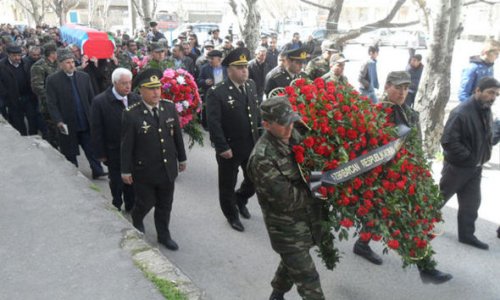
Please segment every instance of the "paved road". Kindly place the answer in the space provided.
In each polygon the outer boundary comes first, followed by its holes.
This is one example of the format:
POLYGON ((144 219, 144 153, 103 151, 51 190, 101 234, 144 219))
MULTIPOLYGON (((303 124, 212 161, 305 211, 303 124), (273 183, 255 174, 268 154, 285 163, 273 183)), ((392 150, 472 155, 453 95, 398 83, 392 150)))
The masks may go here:
MULTIPOLYGON (((258 204, 255 198, 250 199, 249 208, 253 218, 243 221, 246 230, 243 234, 232 230, 225 220, 219 207, 217 192, 217 171, 213 148, 195 146, 188 154, 188 169, 177 180, 171 225, 172 237, 179 243, 180 251, 172 252, 160 247, 163 253, 205 291, 211 300, 250 300, 267 299, 271 289, 269 284, 279 260, 277 256, 271 249, 258 204)), ((490 244, 490 251, 482 251, 458 243, 456 229, 456 199, 450 200, 444 212, 446 222, 444 235, 436 239, 433 245, 437 253, 436 257, 439 262, 439 268, 455 275, 451 282, 440 286, 422 285, 416 269, 401 269, 401 260, 393 253, 384 256, 383 266, 375 266, 352 254, 353 240, 337 244, 344 255, 339 266, 333 272, 325 269, 320 261, 316 259, 326 299, 483 299, 487 300, 500 299, 500 286, 496 283, 500 275, 500 240, 496 238, 496 227, 500 222, 500 208, 496 197, 498 193, 495 189, 500 179, 499 155, 496 148, 490 169, 485 170, 483 177, 483 202, 480 212, 482 220, 478 222, 477 236, 490 244)), ((406 50, 385 47, 381 49, 379 77, 382 85, 389 70, 403 69, 406 64, 407 56, 406 50)), ((457 89, 459 72, 468 56, 476 53, 479 45, 460 43, 458 47, 452 73, 452 91, 457 89)), ((351 46, 346 51, 351 61, 346 68, 347 75, 354 83, 361 63, 365 56, 365 49, 359 46, 351 46)), ((145 220, 147 239, 156 246, 156 236, 151 212, 145 220)), ((108 198, 110 193, 105 179, 96 181, 108 198)), ((301 299, 294 290, 286 295, 288 300, 301 299)), ((81 171, 89 175, 88 164, 82 160, 81 171)), ((440 162, 434 164, 436 178, 439 178, 440 162)), ((375 243, 374 247, 380 254, 383 248, 375 243)), ((450 108, 457 104, 452 102, 450 108)))
MULTIPOLYGON (((252 214, 251 220, 242 220, 246 230, 243 234, 232 230, 225 220, 219 208, 216 188, 217 182, 215 157, 211 148, 195 146, 188 154, 188 170, 178 178, 176 188, 171 229, 174 239, 180 244, 180 251, 172 252, 160 246, 164 254, 199 286, 206 291, 210 299, 219 300, 244 300, 267 299, 270 292, 269 284, 278 263, 278 257, 271 249, 258 204, 255 198, 250 199, 249 209, 252 214)), ((456 200, 452 199, 444 211, 446 223, 444 235, 436 239, 433 244, 437 253, 440 268, 453 274, 455 278, 450 282, 441 286, 423 285, 420 280, 416 269, 402 270, 399 258, 393 253, 384 256, 384 265, 375 266, 351 254, 353 241, 339 243, 339 248, 345 254, 338 268, 332 272, 325 269, 317 258, 316 260, 327 299, 434 299, 439 295, 440 299, 500 299, 500 288, 496 282, 500 275, 500 240, 495 237, 496 224, 483 220, 478 223, 478 237, 490 244, 491 249, 485 252, 457 243, 456 226, 456 200)), ((494 169, 485 171, 483 187, 483 203, 480 214, 499 224, 500 217, 494 189, 500 177, 497 159, 493 161, 494 169)), ((154 245, 157 245, 152 215, 150 212, 145 221, 147 239, 154 245)), ((96 180, 97 183, 109 198, 108 180, 96 180)), ((300 299, 294 289, 286 299, 293 300, 300 299)), ((382 253, 382 246, 375 244, 377 251, 382 253)), ((439 164, 435 164, 435 169, 440 170, 439 164)), ((88 175, 88 170, 84 168, 83 172, 88 175)), ((82 167, 86 166, 86 162, 82 162, 82 167)))

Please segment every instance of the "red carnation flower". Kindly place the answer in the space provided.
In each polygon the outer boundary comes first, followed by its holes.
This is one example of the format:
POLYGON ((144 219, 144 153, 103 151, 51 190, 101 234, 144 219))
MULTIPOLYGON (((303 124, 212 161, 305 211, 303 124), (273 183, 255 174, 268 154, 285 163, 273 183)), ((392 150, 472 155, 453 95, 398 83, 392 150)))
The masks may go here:
POLYGON ((362 241, 367 242, 371 239, 372 234, 369 232, 360 232, 359 236, 362 241))
POLYGON ((352 227, 354 223, 353 222, 353 221, 347 218, 344 218, 344 219, 340 221, 340 225, 346 228, 348 228, 352 227))
POLYGON ((399 242, 396 240, 390 240, 387 242, 387 246, 392 249, 398 249, 399 247, 399 242))

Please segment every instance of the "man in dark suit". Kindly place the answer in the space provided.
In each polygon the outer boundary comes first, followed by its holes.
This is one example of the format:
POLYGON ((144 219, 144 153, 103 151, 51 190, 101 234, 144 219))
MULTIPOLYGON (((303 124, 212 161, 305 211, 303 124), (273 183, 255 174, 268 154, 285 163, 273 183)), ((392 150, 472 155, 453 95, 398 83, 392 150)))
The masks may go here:
MULTIPOLYGON (((206 55, 209 62, 201 67, 200 73, 197 80, 198 85, 200 89, 200 96, 204 99, 206 95, 208 90, 213 86, 221 82, 227 78, 227 72, 226 67, 221 65, 223 53, 218 50, 212 50, 206 55)), ((206 113, 206 103, 207 102, 203 101, 203 105, 201 115, 201 122, 203 127, 208 131, 208 127, 206 113)))
POLYGON ((94 94, 89 77, 86 73, 76 70, 73 53, 68 48, 61 48, 57 50, 57 57, 60 69, 59 71, 47 77, 46 90, 48 110, 53 121, 56 123, 59 130, 59 144, 61 153, 71 162, 77 166, 77 155, 79 155, 79 146, 80 144, 92 169, 92 178, 95 179, 108 174, 103 171, 101 163, 95 157, 91 146, 90 135, 90 127, 89 123, 90 107, 94 94))
POLYGON ((245 231, 238 215, 238 210, 244 218, 251 218, 246 205, 249 199, 255 192, 255 188, 247 175, 246 166, 251 151, 259 136, 258 129, 260 122, 260 113, 258 106, 257 90, 254 82, 248 79, 248 58, 250 54, 247 48, 238 48, 228 54, 221 64, 227 67, 228 78, 210 89, 207 94, 206 101, 208 125, 210 134, 210 138, 215 148, 218 167, 219 197, 221 208, 231 227, 238 231, 245 231), (235 193, 235 188, 237 181, 238 169, 242 166, 244 179, 239 189, 235 193))
POLYGON ((253 80, 256 84, 258 97, 259 101, 259 106, 263 100, 264 90, 265 78, 267 74, 270 70, 268 66, 266 61, 266 57, 267 49, 263 47, 258 47, 255 51, 255 58, 250 61, 248 66, 249 74, 249 78, 253 80))
POLYGON ((112 204, 120 211, 123 202, 125 205, 125 211, 130 212, 133 207, 134 201, 134 194, 132 185, 124 184, 121 177, 120 162, 120 142, 122 114, 124 109, 135 104, 141 100, 137 94, 131 92, 132 82, 132 74, 128 69, 122 68, 116 68, 112 74, 112 86, 102 93, 97 95, 93 100, 91 107, 91 121, 90 119, 92 143, 96 158, 100 161, 107 165, 109 172, 109 185, 113 199, 112 204))
POLYGON ((125 184, 134 184, 135 202, 131 215, 134 227, 144 232, 143 220, 152 207, 155 207, 154 219, 159 243, 171 250, 178 250, 178 245, 171 237, 169 226, 174 190, 174 183, 179 171, 184 171, 186 167, 186 155, 181 130, 175 105, 169 101, 161 100, 161 82, 162 72, 157 69, 146 69, 135 78, 134 83, 139 89, 142 100, 124 111, 122 119, 121 152, 121 165, 122 179, 125 184))

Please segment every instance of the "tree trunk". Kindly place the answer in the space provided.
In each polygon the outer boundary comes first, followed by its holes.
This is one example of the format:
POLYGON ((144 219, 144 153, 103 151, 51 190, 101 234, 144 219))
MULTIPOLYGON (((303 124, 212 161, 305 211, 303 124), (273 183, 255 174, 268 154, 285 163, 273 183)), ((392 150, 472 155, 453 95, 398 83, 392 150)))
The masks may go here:
POLYGON ((336 1, 332 4, 328 14, 326 26, 327 32, 327 34, 331 34, 339 32, 338 31, 338 26, 344 2, 344 0, 334 0, 336 1))
POLYGON ((230 0, 229 3, 232 9, 233 13, 237 16, 239 24, 239 28, 246 46, 250 52, 253 57, 254 53, 260 38, 260 21, 261 17, 259 12, 257 8, 257 0, 244 0, 245 6, 242 2, 238 11, 238 6, 234 0, 230 0))
POLYGON ((143 0, 141 1, 142 11, 143 15, 142 16, 144 27, 149 28, 149 25, 152 19, 150 5, 150 0, 143 0))
POLYGON ((439 143, 443 130, 443 122, 445 114, 445 108, 449 100, 450 94, 450 77, 453 52, 460 22, 462 0, 435 0, 431 11, 432 40, 428 57, 427 57, 419 89, 416 98, 415 104, 416 108, 420 113, 420 118, 424 140, 424 150, 428 157, 434 157, 439 148, 439 143))

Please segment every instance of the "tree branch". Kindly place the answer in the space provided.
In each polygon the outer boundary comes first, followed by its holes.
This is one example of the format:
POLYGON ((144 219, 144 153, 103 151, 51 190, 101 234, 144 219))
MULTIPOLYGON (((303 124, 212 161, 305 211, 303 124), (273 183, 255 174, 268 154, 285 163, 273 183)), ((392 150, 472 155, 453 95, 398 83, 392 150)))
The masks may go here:
POLYGON ((15 2, 16 2, 25 10, 30 14, 33 15, 34 11, 33 13, 33 10, 30 10, 24 3, 23 4, 21 0, 15 0, 15 2))
POLYGON ((472 1, 464 3, 463 6, 468 6, 481 3, 487 4, 492 6, 495 5, 500 4, 500 2, 496 1, 479 0, 474 0, 476 1, 472 1))
POLYGON ((321 9, 330 10, 330 7, 329 7, 315 3, 311 1, 307 0, 299 0, 302 2, 313 6, 321 9))

